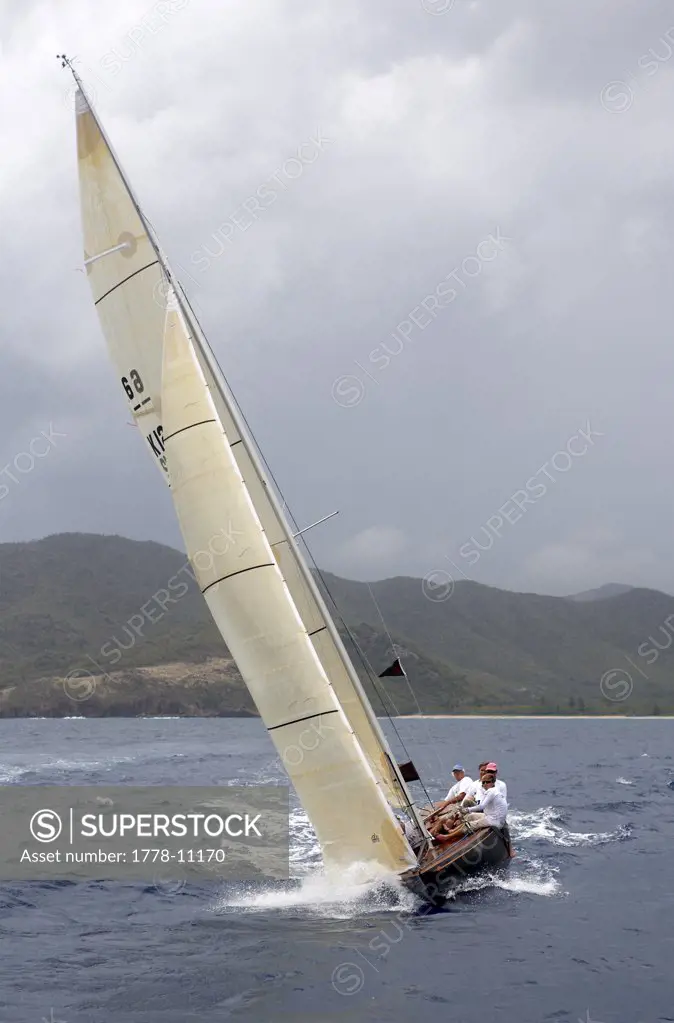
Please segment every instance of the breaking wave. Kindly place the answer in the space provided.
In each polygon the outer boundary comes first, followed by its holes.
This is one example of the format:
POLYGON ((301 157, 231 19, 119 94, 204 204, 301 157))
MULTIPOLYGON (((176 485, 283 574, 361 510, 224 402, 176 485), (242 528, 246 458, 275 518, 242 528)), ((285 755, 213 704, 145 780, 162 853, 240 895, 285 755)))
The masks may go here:
MULTIPOLYGON (((265 912, 290 913, 294 916, 342 919, 382 912, 418 912, 423 905, 422 901, 403 886, 397 876, 387 875, 375 880, 371 879, 372 865, 356 864, 337 878, 323 871, 320 849, 313 830, 303 810, 297 807, 290 815, 290 881, 271 883, 261 887, 257 884, 238 885, 222 893, 214 906, 215 912, 265 912)), ((550 897, 561 893, 561 886, 557 876, 557 868, 516 849, 517 855, 509 865, 489 872, 485 871, 457 882, 447 894, 450 902, 458 896, 496 889, 511 893, 550 897)), ((521 824, 522 818, 533 818, 553 808, 547 808, 532 815, 515 814, 511 819, 511 831, 514 837, 525 839, 533 827, 521 824)), ((535 837, 548 837, 538 832, 535 837)))
POLYGON ((0 784, 15 784, 21 776, 26 773, 27 769, 16 766, 5 764, 0 764, 0 784))
POLYGON ((329 876, 320 868, 299 880, 264 885, 243 885, 221 895, 214 908, 216 912, 238 911, 251 913, 268 912, 290 913, 294 916, 313 918, 347 919, 374 913, 401 911, 412 913, 420 906, 420 900, 404 887, 396 876, 384 876, 377 880, 363 880, 364 875, 371 877, 371 865, 354 864, 349 870, 342 872, 339 877, 329 876))
POLYGON ((529 813, 514 812, 509 817, 509 823, 514 842, 528 840, 546 840, 557 846, 566 847, 595 846, 615 841, 621 841, 630 837, 632 830, 630 824, 621 824, 614 831, 599 833, 590 832, 586 833, 573 832, 563 827, 563 817, 552 805, 529 813))
POLYGON ((515 855, 517 856, 507 869, 503 868, 494 872, 481 872, 473 877, 467 878, 453 888, 450 897, 482 891, 493 888, 517 894, 526 894, 549 897, 562 894, 560 882, 557 877, 558 869, 538 859, 515 855))
POLYGON ((31 783, 35 779, 78 773, 90 774, 92 771, 109 770, 121 765, 137 762, 140 757, 126 756, 114 756, 103 759, 76 759, 41 757, 29 764, 19 765, 8 763, 0 763, 0 784, 13 784, 23 781, 31 783))

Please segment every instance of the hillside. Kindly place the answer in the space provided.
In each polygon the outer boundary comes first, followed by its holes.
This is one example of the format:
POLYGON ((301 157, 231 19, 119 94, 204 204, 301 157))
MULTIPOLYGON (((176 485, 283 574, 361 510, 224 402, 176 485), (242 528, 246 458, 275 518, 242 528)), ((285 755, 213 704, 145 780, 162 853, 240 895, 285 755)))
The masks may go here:
MULTIPOLYGON (((28 543, 0 545, 0 716, 81 714, 226 714, 255 713, 254 706, 189 573, 185 554, 152 542, 137 542, 114 536, 63 534, 28 543)), ((440 696, 447 710, 459 705, 465 677, 447 665, 434 662, 408 641, 406 647, 417 685, 440 696)), ((378 712, 413 713, 419 709, 406 683, 393 678, 375 691, 357 650, 352 649, 355 662, 378 712)), ((395 656, 383 631, 359 623, 352 631, 359 648, 379 672, 395 656)))
POLYGON ((585 591, 569 596, 567 599, 578 601, 586 601, 601 600, 620 595, 629 591, 632 587, 624 584, 608 583, 596 588, 585 591))
MULTIPOLYGON (((24 544, 0 544, 0 715, 85 713, 92 714, 176 713, 199 714, 254 714, 254 708, 190 575, 184 554, 159 544, 86 534, 64 534, 24 544)), ((674 599, 657 591, 630 589, 606 599, 578 600, 508 592, 470 582, 458 582, 450 599, 436 602, 426 599, 419 579, 395 578, 371 584, 396 648, 400 650, 410 679, 382 679, 375 686, 357 656, 356 660, 377 712, 406 713, 568 713, 573 712, 674 713, 674 685, 669 652, 641 657, 637 649, 653 635, 664 649, 672 632, 665 620, 674 614, 674 599), (610 669, 627 670, 633 678, 633 689, 627 699, 617 700, 628 684, 599 684, 610 669)), ((395 656, 366 585, 325 574, 325 581, 365 657, 377 673, 395 656)))
MULTIPOLYGON (((509 592, 467 581, 456 583, 451 598, 435 603, 424 596, 420 580, 401 577, 370 584, 390 630, 411 640, 433 658, 451 661, 457 671, 467 674, 481 707, 502 708, 504 712, 525 707, 541 712, 574 712, 671 713, 674 709, 674 658, 665 650, 673 635, 674 611, 674 597, 655 591, 635 588, 606 600, 573 602, 567 598, 509 592), (632 692, 627 700, 614 699, 624 688, 603 685, 614 700, 606 699, 600 687, 601 678, 612 669, 626 670, 632 677, 632 692), (637 651, 642 644, 652 647, 649 637, 657 638, 664 651, 651 665, 637 651)), ((347 610, 347 619, 376 625, 379 619, 366 585, 326 574, 326 581, 338 605, 347 610)))

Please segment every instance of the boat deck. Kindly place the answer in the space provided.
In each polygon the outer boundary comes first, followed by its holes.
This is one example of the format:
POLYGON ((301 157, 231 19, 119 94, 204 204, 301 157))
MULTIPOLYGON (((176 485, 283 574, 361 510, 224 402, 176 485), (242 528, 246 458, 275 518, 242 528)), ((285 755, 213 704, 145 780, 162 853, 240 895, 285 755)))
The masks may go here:
MULTIPOLYGON (((456 861, 463 858, 475 860, 475 867, 480 866, 483 860, 482 849, 485 843, 485 833, 480 831, 468 835, 454 842, 447 844, 438 844, 430 847, 419 862, 420 871, 439 871, 456 861), (473 857, 469 854, 475 849, 473 857)), ((489 828, 489 834, 494 835, 493 831, 489 828)))

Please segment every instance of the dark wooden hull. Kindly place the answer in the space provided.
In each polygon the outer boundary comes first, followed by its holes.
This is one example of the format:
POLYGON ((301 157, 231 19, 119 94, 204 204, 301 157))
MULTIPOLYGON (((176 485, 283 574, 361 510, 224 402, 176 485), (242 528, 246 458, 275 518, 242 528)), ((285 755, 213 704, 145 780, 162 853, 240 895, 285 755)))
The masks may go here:
POLYGON ((436 905, 442 905, 448 893, 457 880, 473 874, 486 867, 495 867, 508 861, 511 856, 510 836, 506 825, 503 829, 488 828, 469 835, 449 845, 434 845, 420 860, 418 867, 402 875, 401 879, 407 887, 426 901, 436 905))

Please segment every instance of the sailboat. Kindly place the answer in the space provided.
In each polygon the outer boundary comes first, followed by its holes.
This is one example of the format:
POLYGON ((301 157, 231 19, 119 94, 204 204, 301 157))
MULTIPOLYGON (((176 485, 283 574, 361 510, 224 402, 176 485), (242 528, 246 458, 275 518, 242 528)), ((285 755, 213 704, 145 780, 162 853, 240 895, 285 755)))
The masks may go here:
POLYGON ((132 417, 160 474, 168 485, 195 578, 317 836, 327 872, 341 872, 358 863, 375 877, 396 876, 428 902, 440 903, 453 876, 507 859, 507 836, 492 828, 448 846, 436 850, 424 823, 425 809, 417 805, 405 779, 411 766, 397 763, 311 570, 306 563, 256 443, 185 294, 167 260, 95 112, 71 60, 59 56, 76 80, 77 145, 85 268, 105 339, 132 417))

